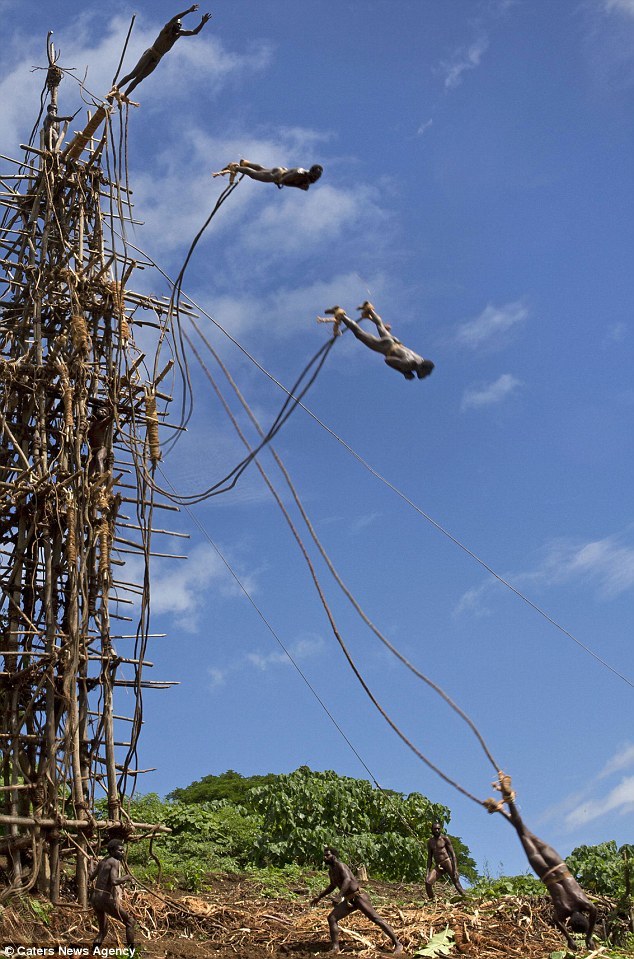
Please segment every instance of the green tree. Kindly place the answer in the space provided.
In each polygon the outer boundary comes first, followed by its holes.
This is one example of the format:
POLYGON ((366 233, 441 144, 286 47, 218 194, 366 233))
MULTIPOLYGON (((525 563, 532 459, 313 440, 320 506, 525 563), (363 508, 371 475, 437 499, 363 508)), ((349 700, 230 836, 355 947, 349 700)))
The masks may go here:
MULTIPOLYGON (((616 841, 612 840, 593 846, 583 845, 574 849, 566 860, 569 867, 584 889, 591 893, 602 895, 619 900, 626 896, 626 873, 628 869, 634 879, 634 846, 629 844, 617 847, 616 841)), ((630 889, 627 895, 631 895, 632 880, 630 880, 630 889)))
POLYGON ((253 788, 274 782, 276 778, 275 774, 257 775, 249 777, 244 777, 239 773, 233 770, 229 770, 219 775, 208 775, 184 788, 177 788, 167 795, 167 799, 187 803, 200 803, 223 800, 239 804, 247 808, 253 808, 253 803, 249 794, 253 788))
MULTIPOLYGON (((434 819, 446 825, 451 817, 447 807, 433 803, 420 793, 403 794, 374 788, 370 782, 341 776, 332 771, 314 772, 307 767, 301 767, 293 773, 277 776, 273 782, 253 790, 251 797, 263 817, 263 832, 258 844, 258 863, 280 865, 292 862, 315 867, 321 865, 323 846, 331 844, 339 848, 343 857, 353 864, 364 863, 375 877, 405 881, 420 881, 425 874, 427 856, 426 843, 434 819)), ((474 861, 460 839, 452 837, 463 875, 472 882, 477 878, 474 861)))

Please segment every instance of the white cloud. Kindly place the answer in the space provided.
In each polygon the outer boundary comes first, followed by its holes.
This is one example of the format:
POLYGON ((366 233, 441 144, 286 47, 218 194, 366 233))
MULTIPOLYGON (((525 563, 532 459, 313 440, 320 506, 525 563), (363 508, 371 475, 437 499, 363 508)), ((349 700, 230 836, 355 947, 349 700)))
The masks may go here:
MULTIPOLYGON (((262 209, 249 219, 248 227, 242 231, 241 246, 247 252, 266 257, 267 264, 293 253, 304 256, 321 247, 329 248, 346 233, 372 230, 378 234, 388 215, 378 205, 378 193, 374 188, 362 185, 349 188, 342 188, 321 182, 304 195, 292 190, 267 192, 271 199, 262 209)), ((253 182, 250 189, 260 191, 268 186, 253 182)))
POLYGON ((488 304, 481 314, 474 319, 467 321, 459 326, 455 336, 455 341, 460 345, 474 349, 490 344, 499 345, 502 338, 514 328, 525 322, 529 314, 528 309, 522 299, 499 306, 488 304))
POLYGON ((601 771, 584 784, 583 788, 565 797, 559 802, 545 810, 541 820, 562 820, 570 832, 590 822, 610 815, 613 821, 615 812, 624 815, 634 812, 634 776, 625 777, 614 783, 605 783, 607 778, 634 766, 634 745, 626 744, 619 749, 605 764, 601 771))
POLYGON ((488 48, 489 42, 487 35, 482 35, 466 48, 460 48, 450 60, 441 64, 441 70, 445 76, 444 83, 446 89, 452 89, 461 84, 464 72, 477 68, 480 64, 482 57, 488 48))
MULTIPOLYGON (((258 651, 247 653, 245 661, 260 671, 266 671, 270 668, 281 665, 287 666, 292 665, 291 658, 282 650, 264 653, 258 651)), ((306 637, 295 642, 289 649, 289 653, 295 661, 304 660, 320 653, 324 647, 323 640, 319 637, 306 637)))
POLYGON ((593 582, 597 584, 600 597, 604 599, 613 599, 634 587, 634 548, 620 542, 619 537, 611 536, 603 539, 580 544, 561 540, 550 545, 540 571, 532 575, 549 580, 564 581, 593 582))
POLYGON ((521 386, 521 381, 508 373, 502 375, 493 383, 483 386, 466 390, 463 395, 461 406, 462 411, 471 408, 479 408, 500 403, 521 386))
POLYGON ((430 119, 420 125, 417 131, 417 135, 420 136, 424 134, 433 124, 433 119, 430 119))
POLYGON ((621 343, 626 337, 628 333, 628 325, 622 322, 617 322, 608 326, 603 342, 603 346, 615 343, 621 343))
MULTIPOLYGON (((534 569, 500 574, 502 578, 518 589, 524 589, 529 585, 538 588, 569 582, 576 586, 583 586, 589 583, 596 585, 598 599, 611 600, 634 588, 634 548, 622 542, 620 536, 611 536, 600 540, 581 543, 561 539, 546 545, 543 550, 544 558, 534 569)), ((489 612, 485 604, 486 597, 501 585, 494 577, 486 577, 479 586, 465 591, 454 608, 454 615, 468 614, 485 615, 489 612)))
MULTIPOLYGON (((634 588, 634 547, 626 545, 622 536, 607 536, 603 539, 582 543, 561 539, 545 544, 542 562, 533 569, 499 574, 516 589, 524 590, 529 586, 538 589, 566 583, 579 587, 589 583, 595 585, 597 597, 601 600, 612 600, 634 588)), ((454 608, 454 615, 458 616, 464 614, 483 616, 489 613, 486 603, 487 597, 501 585, 494 577, 489 576, 479 585, 465 591, 454 608)))
POLYGON ((207 671, 211 681, 211 688, 213 689, 221 686, 225 684, 226 680, 226 671, 215 668, 208 668, 207 671))
POLYGON ((566 816, 565 823, 571 829, 584 825, 609 813, 619 812, 621 814, 631 813, 634 809, 634 775, 623 779, 620 783, 609 791, 603 798, 596 800, 584 800, 566 816))
MULTIPOLYGON (((357 273, 335 274, 330 279, 317 281, 304 287, 294 288, 279 288, 262 296, 248 295, 219 295, 214 298, 214 319, 234 335, 239 336, 253 329, 261 329, 263 315, 267 318, 267 335, 272 333, 281 338, 296 334, 300 330, 310 330, 311 326, 319 333, 316 317, 323 314, 326 309, 338 304, 345 306, 359 302, 365 297, 367 279, 362 281, 357 273)), ((378 275, 368 278, 374 295, 380 294, 385 285, 385 279, 378 275)), ((331 334, 331 327, 325 324, 322 328, 324 342, 331 334)))
POLYGON ((458 617, 464 614, 473 617, 481 618, 485 616, 489 616, 491 612, 484 603, 484 597, 492 588, 496 582, 488 579, 479 587, 474 587, 466 591, 460 598, 453 611, 453 616, 458 617))
POLYGON ((628 744, 620 749, 614 756, 610 758, 597 778, 602 779, 618 771, 634 766, 634 745, 628 744))
POLYGON ((609 13, 616 12, 625 14, 634 17, 634 0, 602 0, 602 5, 604 10, 609 13))
MULTIPOLYGON (((292 666, 293 662, 282 648, 276 648, 268 652, 257 650, 248 652, 232 662, 221 667, 209 667, 207 671, 211 681, 210 688, 212 690, 226 684, 228 677, 253 668, 259 672, 267 672, 275 668, 292 666)), ((296 664, 313 657, 318 656, 323 652, 325 645, 322 637, 310 634, 297 640, 288 647, 288 652, 296 664)))
MULTIPOLYGON (((212 583, 214 597, 231 598, 244 595, 242 590, 211 545, 202 542, 191 549, 186 560, 180 559, 155 558, 151 559, 151 606, 153 615, 169 615, 175 620, 178 627, 188 632, 195 632, 209 596, 212 583)), ((126 564, 117 574, 117 580, 129 584, 141 584, 143 580, 143 559, 139 556, 126 556, 126 564)), ((152 550, 183 555, 183 540, 153 536, 152 550)), ((240 583, 250 595, 258 591, 254 573, 249 574, 239 570, 240 583)), ((135 599, 134 608, 138 606, 138 599, 123 590, 120 595, 127 599, 135 599)))

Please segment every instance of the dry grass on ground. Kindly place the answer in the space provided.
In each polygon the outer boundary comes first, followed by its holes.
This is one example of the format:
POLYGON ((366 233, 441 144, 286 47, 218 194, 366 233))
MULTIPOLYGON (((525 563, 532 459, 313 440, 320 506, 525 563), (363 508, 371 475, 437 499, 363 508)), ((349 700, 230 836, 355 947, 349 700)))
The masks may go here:
MULTIPOLYGON (((252 883, 230 878, 216 881, 212 891, 197 895, 160 892, 160 896, 141 889, 127 894, 127 902, 137 920, 140 955, 160 959, 264 959, 270 957, 301 959, 323 955, 329 946, 327 921, 328 900, 312 909, 302 897, 292 901, 258 897, 252 883)), ((554 950, 564 950, 564 940, 551 924, 548 900, 508 897, 492 900, 468 900, 426 902, 420 889, 371 882, 364 884, 382 916, 392 925, 404 944, 406 956, 413 956, 433 935, 450 927, 456 941, 450 955, 482 959, 547 959, 554 950)), ((42 922, 18 900, 8 905, 0 918, 0 941, 29 946, 90 945, 96 929, 90 910, 83 912, 69 901, 53 909, 47 923, 42 922)), ((389 943, 378 928, 357 912, 342 923, 342 955, 369 957, 389 948, 389 943)), ((112 921, 107 946, 124 946, 121 927, 112 921)))

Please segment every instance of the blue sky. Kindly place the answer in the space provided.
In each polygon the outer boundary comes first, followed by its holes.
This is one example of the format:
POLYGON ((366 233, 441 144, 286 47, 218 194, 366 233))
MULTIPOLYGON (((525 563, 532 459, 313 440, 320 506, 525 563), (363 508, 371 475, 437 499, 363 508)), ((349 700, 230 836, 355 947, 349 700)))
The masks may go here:
MULTIPOLYGON (((514 783, 527 824, 565 854, 580 843, 631 841, 634 812, 631 627, 634 584, 632 327, 634 0, 320 0, 303 6, 287 0, 216 0, 211 23, 195 38, 183 38, 134 93, 129 123, 129 169, 137 218, 145 222, 131 238, 173 277, 224 186, 210 174, 242 156, 267 165, 324 165, 324 176, 307 194, 244 180, 216 217, 187 266, 184 291, 273 376, 288 387, 329 335, 314 319, 337 302, 351 313, 367 297, 405 343, 437 364, 430 379, 408 383, 349 335, 337 342, 305 403, 326 428, 301 409, 295 412, 274 442, 322 541, 353 596, 387 637, 471 716, 514 783), (531 601, 533 607, 492 576, 473 554, 531 601)), ((234 489, 173 519, 174 528, 189 533, 188 561, 154 561, 152 630, 169 634, 151 643, 152 677, 181 681, 171 692, 147 692, 139 766, 156 767, 140 788, 161 793, 231 767, 244 774, 289 771, 302 764, 354 776, 368 776, 253 607, 261 611, 382 787, 420 792, 452 808, 451 830, 467 843, 482 868, 514 874, 528 865, 509 826, 454 791, 406 749, 368 702, 335 643, 304 562, 270 495, 252 466, 234 489), (254 603, 230 574, 208 540, 216 544, 254 603)), ((15 157, 37 117, 47 30, 52 28, 63 66, 74 66, 95 94, 108 92, 133 12, 138 15, 123 70, 128 70, 178 8, 168 3, 52 3, 0 0, 5 32, 0 57, 0 151, 15 157)), ((474 795, 487 797, 493 772, 472 735, 435 694, 409 675, 364 626, 317 557, 317 568, 342 633, 374 694, 420 749, 474 795)), ((182 493, 203 489, 227 473, 244 454, 194 357, 190 356, 196 406, 189 432, 162 465, 167 478, 182 493)), ((263 424, 271 424, 285 396, 209 319, 201 322, 263 424)), ((60 111, 72 114, 80 105, 77 83, 67 79, 60 89, 60 111)), ((167 293, 164 279, 145 270, 130 281, 138 289, 167 293)), ((278 474, 273 481, 291 509, 291 498, 278 474)))

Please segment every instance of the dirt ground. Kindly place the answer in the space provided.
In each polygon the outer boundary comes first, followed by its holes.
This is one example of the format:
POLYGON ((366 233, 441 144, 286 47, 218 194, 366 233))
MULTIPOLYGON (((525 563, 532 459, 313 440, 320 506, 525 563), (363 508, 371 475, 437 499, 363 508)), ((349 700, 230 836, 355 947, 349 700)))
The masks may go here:
MULTIPOLYGON (((298 889, 295 900, 263 898, 252 884, 236 876, 216 880, 211 891, 195 895, 178 892, 135 890, 126 900, 137 921, 137 942, 140 956, 157 959, 308 959, 324 955, 329 949, 328 921, 329 899, 312 909, 308 904, 309 890, 298 889)), ((441 899, 427 903, 422 887, 368 882, 363 884, 380 914, 394 929, 405 947, 405 956, 413 957, 435 935, 448 928, 453 931, 454 945, 450 955, 478 959, 548 959, 553 951, 564 950, 564 940, 551 923, 549 900, 508 897, 493 900, 441 899)), ((0 916, 0 944, 11 943, 19 956, 18 947, 47 949, 46 956, 69 955, 69 946, 79 947, 85 956, 97 930, 91 910, 84 911, 68 900, 53 909, 44 923, 36 908, 17 901, 10 902, 0 916)), ((356 912, 341 923, 342 956, 369 957, 390 954, 390 941, 366 918, 356 912)), ((109 935, 103 946, 124 951, 123 927, 111 920, 109 935)), ((588 955, 582 941, 578 956, 588 955)), ((109 959, 117 959, 113 950, 109 959)))

